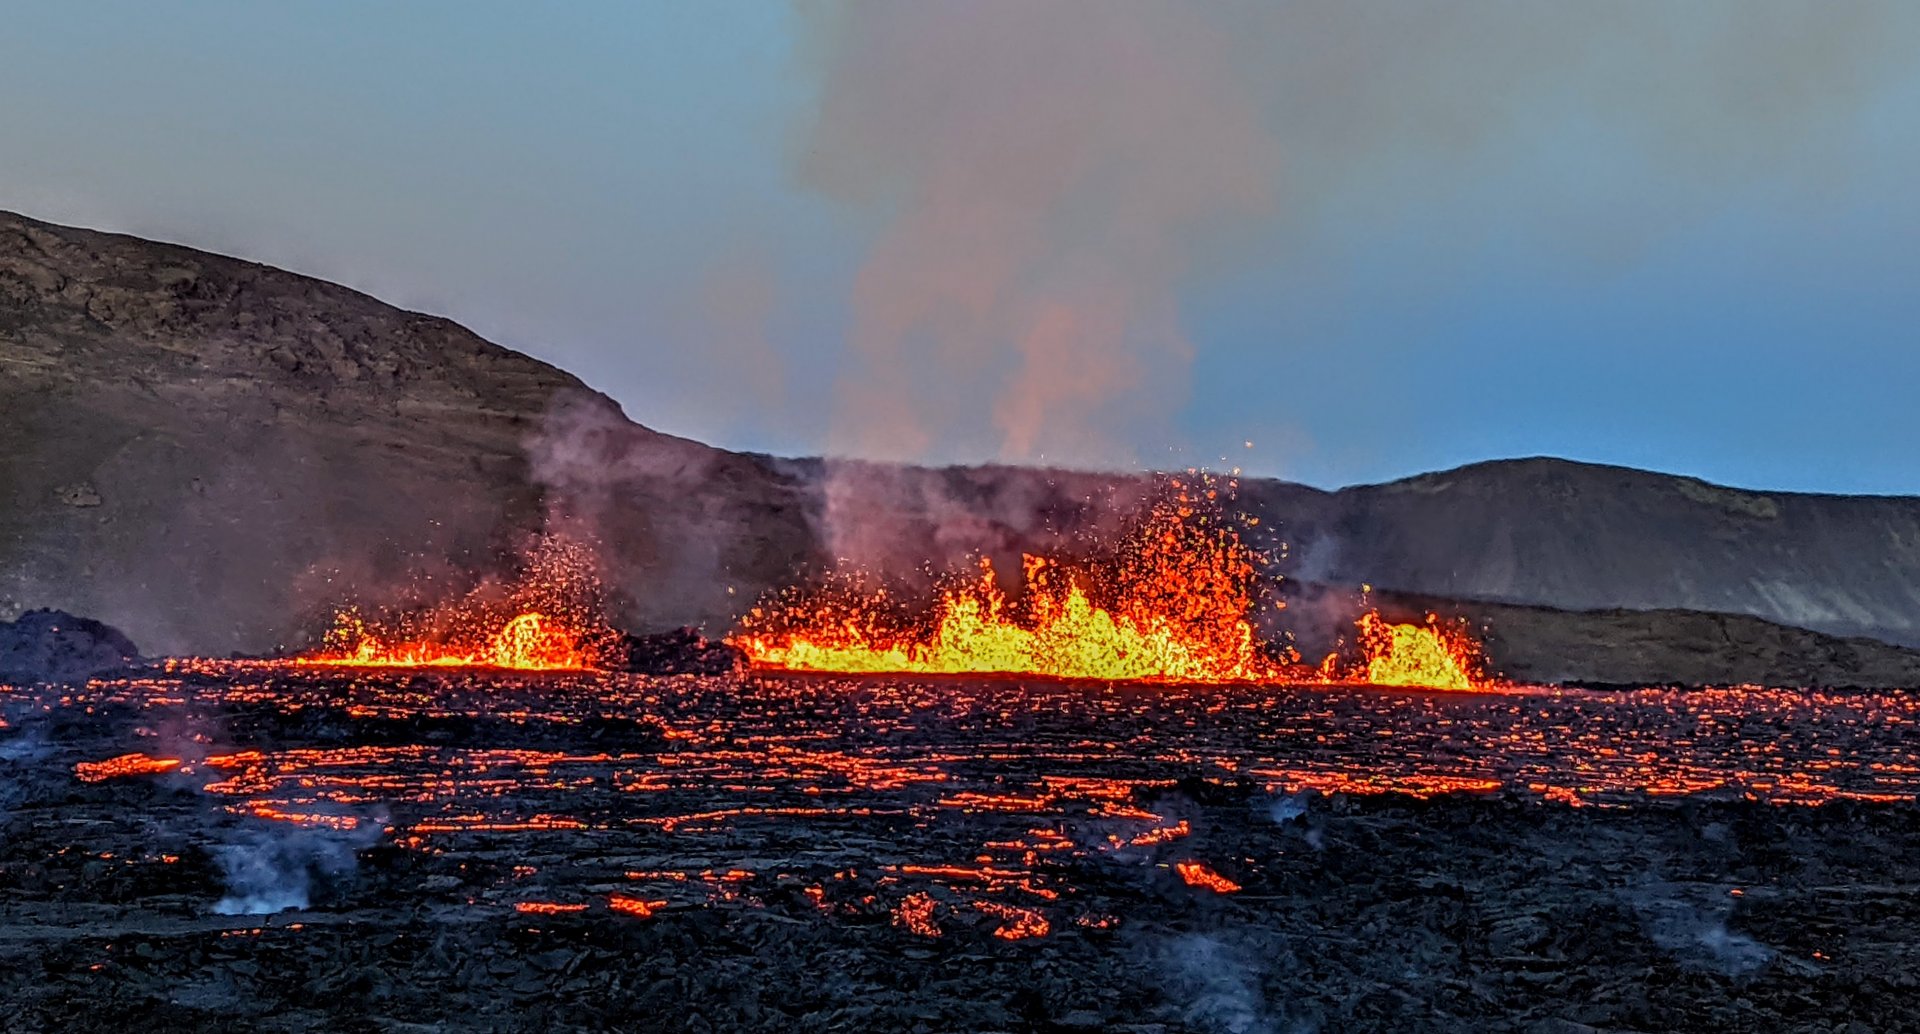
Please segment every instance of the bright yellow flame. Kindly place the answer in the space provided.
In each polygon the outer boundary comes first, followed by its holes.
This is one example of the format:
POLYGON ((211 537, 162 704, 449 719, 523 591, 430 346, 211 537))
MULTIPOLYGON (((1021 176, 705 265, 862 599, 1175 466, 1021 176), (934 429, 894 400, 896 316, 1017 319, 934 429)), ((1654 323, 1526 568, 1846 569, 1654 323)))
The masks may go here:
POLYGON ((440 643, 421 641, 387 644, 353 612, 341 612, 325 640, 325 649, 318 654, 295 659, 296 664, 357 667, 413 667, 478 666, 525 670, 581 670, 593 666, 582 644, 582 633, 577 629, 562 626, 536 611, 517 615, 495 631, 479 649, 463 652, 440 643))
POLYGON ((1358 619, 1358 664, 1332 656, 1317 670, 1300 666, 1296 652, 1266 649, 1254 632, 1256 554, 1216 515, 1214 490, 1189 492, 1176 483, 1182 494, 1154 508, 1114 554, 1102 562, 1069 564, 1031 554, 1024 558, 1024 598, 1017 604, 999 587, 992 564, 982 559, 977 577, 945 588, 921 619, 903 621, 885 592, 788 596, 784 606, 753 611, 744 629, 729 640, 756 668, 864 674, 997 674, 1154 683, 1351 683, 1453 690, 1474 689, 1480 668, 1478 643, 1430 615, 1426 625, 1388 624, 1374 611, 1358 619))
POLYGON ((1156 509, 1107 566, 1074 568, 1032 554, 1024 557, 1025 600, 1017 607, 998 586, 991 563, 982 559, 978 577, 942 591, 927 620, 906 628, 889 623, 886 597, 806 599, 770 614, 757 612, 745 631, 730 640, 756 667, 845 673, 1018 674, 1062 678, 1179 683, 1261 682, 1283 680, 1287 667, 1264 651, 1251 624, 1255 556, 1237 535, 1184 497, 1156 509))
POLYGON ((1477 685, 1473 675, 1478 647, 1462 635, 1443 630, 1430 614, 1427 625, 1389 624, 1374 610, 1359 618, 1360 637, 1366 652, 1366 681, 1372 685, 1450 690, 1472 690, 1477 685))

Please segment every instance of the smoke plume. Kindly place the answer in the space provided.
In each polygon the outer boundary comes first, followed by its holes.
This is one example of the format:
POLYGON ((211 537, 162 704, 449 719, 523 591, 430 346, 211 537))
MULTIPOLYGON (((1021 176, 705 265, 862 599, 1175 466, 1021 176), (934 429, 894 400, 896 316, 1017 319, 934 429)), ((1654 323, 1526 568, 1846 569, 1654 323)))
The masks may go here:
MULTIPOLYGON (((1158 0, 932 0, 902 4, 846 2, 808 6, 812 68, 820 78, 817 114, 801 135, 797 163, 802 181, 848 204, 872 229, 872 242, 852 289, 850 344, 829 445, 834 453, 909 460, 999 459, 1103 467, 1166 464, 1194 350, 1182 318, 1181 297, 1239 263, 1271 271, 1275 292, 1338 294, 1346 260, 1318 238, 1410 233, 1469 267, 1471 252, 1535 238, 1569 261, 1613 263, 1684 221, 1711 217, 1728 198, 1764 191, 1818 198, 1846 180, 1845 153, 1875 97, 1908 68, 1920 7, 1894 2, 1827 6, 1760 0, 1550 6, 1491 0, 1357 5, 1343 1, 1180 4, 1158 0)), ((1273 348, 1311 349, 1296 328, 1274 327, 1273 348)), ((1324 386, 1272 384, 1275 399, 1324 386)), ((1433 269, 1435 283, 1460 271, 1433 269)))
POLYGON ((1138 2, 1037 5, 993 1, 820 8, 815 26, 825 70, 818 120, 807 137, 801 172, 809 183, 879 216, 884 223, 854 284, 850 366, 841 383, 831 446, 836 453, 895 459, 995 455, 1007 460, 1110 466, 1152 459, 1127 454, 1121 432, 1166 422, 1186 399, 1184 379, 1191 348, 1180 323, 1175 289, 1212 232, 1269 209, 1280 156, 1218 25, 1175 5, 1138 2))
POLYGON ((347 829, 258 827, 213 850, 225 882, 227 894, 213 905, 213 912, 225 915, 269 914, 308 907, 316 888, 338 884, 351 878, 357 870, 356 849, 376 842, 385 823, 384 818, 347 829))
POLYGON ((1691 886, 1654 880, 1625 893, 1628 901, 1638 913, 1646 936, 1685 967, 1719 972, 1740 979, 1757 974, 1770 964, 1777 953, 1750 937, 1728 927, 1733 908, 1723 889, 1691 886))
MULTIPOLYGON (((1314 1028, 1309 1022, 1286 1023, 1282 1011, 1269 1002, 1263 988, 1267 974, 1243 952, 1219 936, 1193 932, 1176 938, 1166 946, 1162 956, 1168 996, 1180 1007, 1182 1021, 1192 1029, 1218 1034, 1305 1034, 1314 1028)), ((1278 957, 1268 956, 1271 963, 1284 964, 1284 949, 1278 957)))

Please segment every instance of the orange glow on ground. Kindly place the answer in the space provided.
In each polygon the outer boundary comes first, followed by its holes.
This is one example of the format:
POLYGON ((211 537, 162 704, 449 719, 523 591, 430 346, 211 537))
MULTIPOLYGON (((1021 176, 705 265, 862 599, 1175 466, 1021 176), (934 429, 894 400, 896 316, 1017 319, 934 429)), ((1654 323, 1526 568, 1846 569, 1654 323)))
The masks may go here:
MULTIPOLYGON (((1844 801, 1913 803, 1920 781, 1920 743, 1911 733, 1920 704, 1911 694, 1752 689, 1519 690, 1497 693, 1420 693, 1257 686, 1134 687, 1027 680, 662 678, 610 673, 536 678, 500 671, 451 679, 206 662, 189 674, 152 671, 93 681, 48 702, 21 688, 0 693, 12 714, 43 704, 71 715, 143 712, 138 731, 97 718, 60 724, 89 734, 72 789, 100 805, 139 799, 78 780, 151 779, 165 784, 153 803, 179 809, 188 795, 248 820, 363 831, 442 866, 473 851, 490 860, 465 892, 470 904, 539 929, 591 920, 646 928, 708 922, 704 909, 772 909, 794 919, 875 927, 942 953, 977 941, 1015 951, 1125 923, 1104 899, 1118 869, 1154 874, 1152 887, 1195 909, 1267 899, 1301 860, 1237 849, 1218 818, 1270 814, 1280 823, 1283 794, 1318 821, 1347 811, 1322 795, 1431 797, 1498 794, 1548 809, 1648 807, 1672 796, 1704 795, 1703 808, 1745 801, 1797 807, 1844 801), (383 740, 397 718, 508 715, 544 748, 419 740, 359 745, 240 740, 180 759, 125 752, 159 729, 185 728, 185 716, 253 708, 296 714, 369 714, 383 740), (614 741, 572 742, 586 721, 613 715, 634 723, 614 741), (1218 790, 1222 803, 1189 810, 1218 790)), ((184 861, 147 842, 100 858, 118 867, 184 861)))
POLYGON ((1237 892, 1243 889, 1240 884, 1219 874, 1203 863, 1195 861, 1176 862, 1175 868, 1180 877, 1187 885, 1201 888, 1220 894, 1228 894, 1237 892))
POLYGON ((934 917, 935 903, 931 896, 921 891, 907 896, 892 912, 894 925, 899 926, 918 936, 938 939, 944 933, 934 917))
POLYGON ((181 759, 159 758, 140 753, 131 753, 97 762, 80 762, 75 765, 76 777, 85 782, 100 782, 111 778, 155 774, 172 770, 182 765, 181 759))
POLYGON ((1004 940, 1013 941, 1047 936, 1051 931, 1051 924, 1044 914, 1037 910, 993 901, 976 901, 973 906, 981 912, 1003 920, 1002 924, 993 931, 994 936, 1004 940))
POLYGON ((669 903, 664 899, 650 900, 615 894, 609 897, 608 905, 611 910, 640 918, 651 918, 658 910, 666 907, 669 903))
POLYGON ((533 914, 548 915, 583 912, 589 907, 582 903, 563 903, 539 901, 521 901, 514 904, 515 911, 525 914, 533 914))

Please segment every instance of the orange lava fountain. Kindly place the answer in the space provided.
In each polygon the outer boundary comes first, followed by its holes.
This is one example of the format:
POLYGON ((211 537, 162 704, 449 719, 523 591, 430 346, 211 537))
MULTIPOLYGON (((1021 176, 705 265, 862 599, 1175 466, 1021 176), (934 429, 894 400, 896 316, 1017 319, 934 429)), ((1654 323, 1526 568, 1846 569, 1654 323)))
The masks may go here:
POLYGON ((1366 660, 1356 679, 1369 685, 1467 691, 1486 685, 1480 674, 1483 667, 1481 646, 1464 631, 1442 625, 1436 615, 1428 614, 1425 624, 1389 623, 1376 611, 1369 611, 1358 619, 1359 639, 1366 660))
POLYGON ((991 563, 982 559, 977 577, 950 585, 939 594, 928 620, 903 622, 885 593, 791 600, 783 607, 754 609, 743 632, 729 640, 757 668, 849 673, 1016 674, 1056 678, 1169 683, 1275 682, 1286 670, 1262 649, 1251 622, 1256 554, 1209 506, 1216 491, 1172 482, 1176 496, 1155 508, 1108 562, 1098 565, 1074 564, 1029 554, 1023 558, 1024 595, 1016 602, 998 586, 991 563))
POLYGON ((532 551, 517 581, 506 587, 483 587, 456 601, 418 612, 389 615, 371 622, 352 607, 338 611, 319 651, 292 659, 298 665, 357 667, 485 667, 530 671, 574 671, 595 668, 602 650, 616 635, 601 619, 601 592, 586 549, 552 537, 532 551))
POLYGON ((337 613, 334 628, 328 632, 324 652, 295 659, 298 664, 360 667, 482 666, 522 670, 581 670, 593 667, 580 629, 565 625, 539 612, 525 612, 510 619, 475 650, 464 652, 445 643, 428 641, 384 642, 355 611, 337 613))
POLYGON ((1216 491, 1205 478, 1196 484, 1172 480, 1173 495, 1151 511, 1105 562, 1077 563, 1033 555, 1023 556, 1024 593, 1016 600, 1000 587, 992 563, 982 559, 976 576, 947 584, 924 616, 907 618, 885 590, 789 593, 773 605, 755 608, 731 642, 756 669, 859 674, 1010 675, 1172 684, 1331 683, 1466 690, 1482 687, 1479 644, 1463 631, 1442 626, 1431 614, 1426 625, 1392 624, 1371 610, 1358 620, 1359 663, 1349 666, 1333 655, 1317 670, 1262 646, 1253 624, 1259 556, 1219 514, 1216 491))

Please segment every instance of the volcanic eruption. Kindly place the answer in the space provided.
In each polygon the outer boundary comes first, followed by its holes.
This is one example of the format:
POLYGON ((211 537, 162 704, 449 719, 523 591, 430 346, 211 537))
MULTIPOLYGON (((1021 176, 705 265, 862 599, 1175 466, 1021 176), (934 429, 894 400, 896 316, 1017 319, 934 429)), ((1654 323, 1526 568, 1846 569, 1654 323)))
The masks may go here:
POLYGON ((862 590, 857 578, 814 591, 792 590, 752 612, 732 642, 759 669, 869 674, 1008 675, 1171 684, 1356 682, 1388 686, 1465 690, 1481 685, 1478 644, 1462 631, 1444 627, 1431 615, 1425 625, 1389 623, 1375 610, 1361 616, 1356 640, 1364 656, 1353 665, 1332 654, 1317 668, 1302 664, 1297 651, 1262 641, 1254 617, 1261 606, 1279 608, 1260 579, 1267 559, 1241 536, 1241 524, 1227 516, 1221 500, 1238 486, 1231 480, 1193 474, 1167 479, 1164 492, 1115 544, 1084 560, 1024 554, 1020 596, 1002 590, 992 561, 980 557, 976 575, 949 577, 929 606, 918 610, 884 587, 862 590))
POLYGON ((575 541, 547 535, 528 551, 513 579, 505 585, 485 584, 456 599, 419 609, 385 611, 370 619, 354 606, 338 610, 319 650, 292 659, 299 665, 357 667, 483 667, 529 671, 565 671, 595 668, 618 635, 606 622, 604 591, 595 574, 591 550, 575 541))

